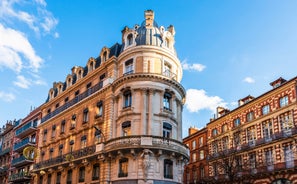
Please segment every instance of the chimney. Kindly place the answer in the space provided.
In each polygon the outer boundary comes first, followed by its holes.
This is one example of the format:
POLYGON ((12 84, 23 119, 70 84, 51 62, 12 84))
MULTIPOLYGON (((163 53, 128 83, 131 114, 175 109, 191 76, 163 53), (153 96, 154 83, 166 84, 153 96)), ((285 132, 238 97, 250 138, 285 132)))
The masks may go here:
POLYGON ((191 135, 199 131, 199 129, 195 127, 190 127, 189 130, 189 135, 191 135))
POLYGON ((154 12, 151 10, 146 10, 145 13, 145 22, 146 28, 152 28, 153 27, 154 19, 154 12))

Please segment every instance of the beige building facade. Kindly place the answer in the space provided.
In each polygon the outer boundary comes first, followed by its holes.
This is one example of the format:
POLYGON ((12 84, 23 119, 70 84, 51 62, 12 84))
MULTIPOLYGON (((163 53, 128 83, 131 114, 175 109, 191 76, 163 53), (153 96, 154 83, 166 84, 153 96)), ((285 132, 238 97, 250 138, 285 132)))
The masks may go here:
POLYGON ((182 68, 174 48, 174 38, 175 32, 174 27, 170 26, 166 29, 162 26, 158 26, 154 19, 154 12, 149 10, 145 12, 145 19, 141 25, 136 25, 132 28, 126 27, 122 30, 122 44, 116 44, 109 48, 104 46, 97 58, 90 57, 85 67, 74 66, 64 82, 55 82, 49 91, 48 100, 41 106, 42 120, 39 126, 39 137, 38 148, 39 152, 34 169, 34 183, 61 183, 73 184, 77 183, 128 184, 138 183, 165 184, 182 183, 183 167, 188 158, 188 149, 182 142, 182 113, 185 97, 185 91, 180 82, 182 78, 182 68))

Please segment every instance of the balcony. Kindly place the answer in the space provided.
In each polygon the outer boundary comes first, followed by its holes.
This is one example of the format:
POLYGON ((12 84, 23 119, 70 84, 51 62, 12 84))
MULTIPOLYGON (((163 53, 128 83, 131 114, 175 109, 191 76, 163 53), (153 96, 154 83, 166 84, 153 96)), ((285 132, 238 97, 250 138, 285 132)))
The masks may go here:
POLYGON ((182 143, 173 139, 156 136, 126 136, 124 137, 120 137, 113 139, 110 140, 105 143, 105 151, 112 151, 121 149, 138 148, 151 148, 155 149, 168 150, 181 154, 186 157, 188 157, 189 153, 189 151, 186 146, 182 143))
POLYGON ((73 161, 80 160, 85 157, 88 156, 92 155, 94 154, 96 149, 95 145, 94 145, 75 151, 66 153, 66 154, 60 156, 47 160, 40 162, 34 165, 34 169, 41 169, 58 165, 62 165, 64 163, 68 163, 69 161, 73 161), (71 160, 69 160, 68 155, 70 155, 72 156, 71 160))
POLYGON ((20 173, 13 174, 10 176, 9 177, 9 182, 18 182, 18 183, 23 181, 30 180, 31 178, 31 176, 29 172, 18 172, 20 173))
POLYGON ((28 123, 27 123, 18 129, 17 129, 15 133, 16 137, 21 138, 26 136, 35 131, 36 131, 37 123, 35 120, 34 122, 32 121, 28 123))
POLYGON ((0 156, 7 154, 9 154, 11 150, 11 148, 7 148, 5 149, 0 151, 0 156))
POLYGON ((34 161, 32 160, 30 160, 26 158, 23 156, 21 156, 21 157, 13 159, 11 163, 12 165, 12 166, 16 167, 29 164, 34 163, 34 161))
POLYGON ((46 115, 42 118, 41 123, 42 123, 55 116, 59 114, 69 108, 73 106, 79 102, 90 96, 100 90, 107 85, 111 83, 112 83, 112 79, 108 78, 108 79, 103 80, 103 82, 101 81, 92 87, 91 87, 83 93, 78 95, 73 99, 69 101, 63 105, 59 107, 52 112, 46 115))
POLYGON ((0 167, 0 177, 3 176, 7 175, 8 173, 8 168, 10 167, 6 166, 3 166, 5 167, 0 167))
POLYGON ((28 137, 26 138, 20 142, 15 144, 14 147, 14 151, 22 151, 24 147, 25 148, 27 146, 35 146, 36 144, 35 139, 34 141, 30 140, 28 137))

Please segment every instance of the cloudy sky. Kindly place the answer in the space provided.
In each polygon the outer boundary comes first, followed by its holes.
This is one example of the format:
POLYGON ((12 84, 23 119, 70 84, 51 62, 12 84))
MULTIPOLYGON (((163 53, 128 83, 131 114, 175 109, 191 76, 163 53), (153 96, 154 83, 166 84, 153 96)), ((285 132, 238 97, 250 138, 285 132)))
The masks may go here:
POLYGON ((256 97, 271 89, 268 83, 280 77, 291 79, 297 75, 297 1, 255 0, 228 0, 224 1, 218 0, 209 1, 204 0, 175 1, 169 0, 158 1, 114 0, 86 1, 78 0, 72 1, 38 0, 0 0, 0 125, 2 126, 6 121, 25 117, 31 110, 45 102, 48 92, 54 81, 64 81, 72 66, 76 65, 85 66, 89 57, 97 57, 103 46, 111 46, 117 42, 121 43, 121 31, 126 25, 131 27, 142 22, 144 10, 151 9, 155 11, 155 19, 160 26, 174 25, 176 32, 176 41, 175 46, 184 70, 182 83, 187 91, 187 98, 183 115, 183 136, 187 136, 187 130, 191 125, 200 128, 206 125, 215 112, 217 106, 223 106, 230 109, 236 108, 238 99, 251 95, 256 97))

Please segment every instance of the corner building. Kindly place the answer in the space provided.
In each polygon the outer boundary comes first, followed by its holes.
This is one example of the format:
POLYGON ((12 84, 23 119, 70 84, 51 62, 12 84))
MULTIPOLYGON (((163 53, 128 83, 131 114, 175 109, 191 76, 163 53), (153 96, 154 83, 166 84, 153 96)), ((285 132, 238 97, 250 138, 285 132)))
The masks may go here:
POLYGON ((183 168, 185 162, 188 158, 188 149, 182 142, 182 112, 185 96, 185 91, 180 82, 182 78, 182 68, 174 48, 174 38, 175 32, 174 27, 170 26, 166 29, 162 26, 158 26, 154 19, 154 12, 148 9, 145 13, 145 19, 141 25, 136 25, 132 28, 126 27, 122 30, 122 44, 117 43, 110 48, 104 47, 97 58, 89 58, 86 67, 74 66, 71 73, 66 77, 65 82, 55 82, 50 90, 47 102, 41 106, 43 119, 39 127, 39 152, 34 169, 34 183, 70 183, 134 184, 138 183, 165 184, 182 183, 183 168))

